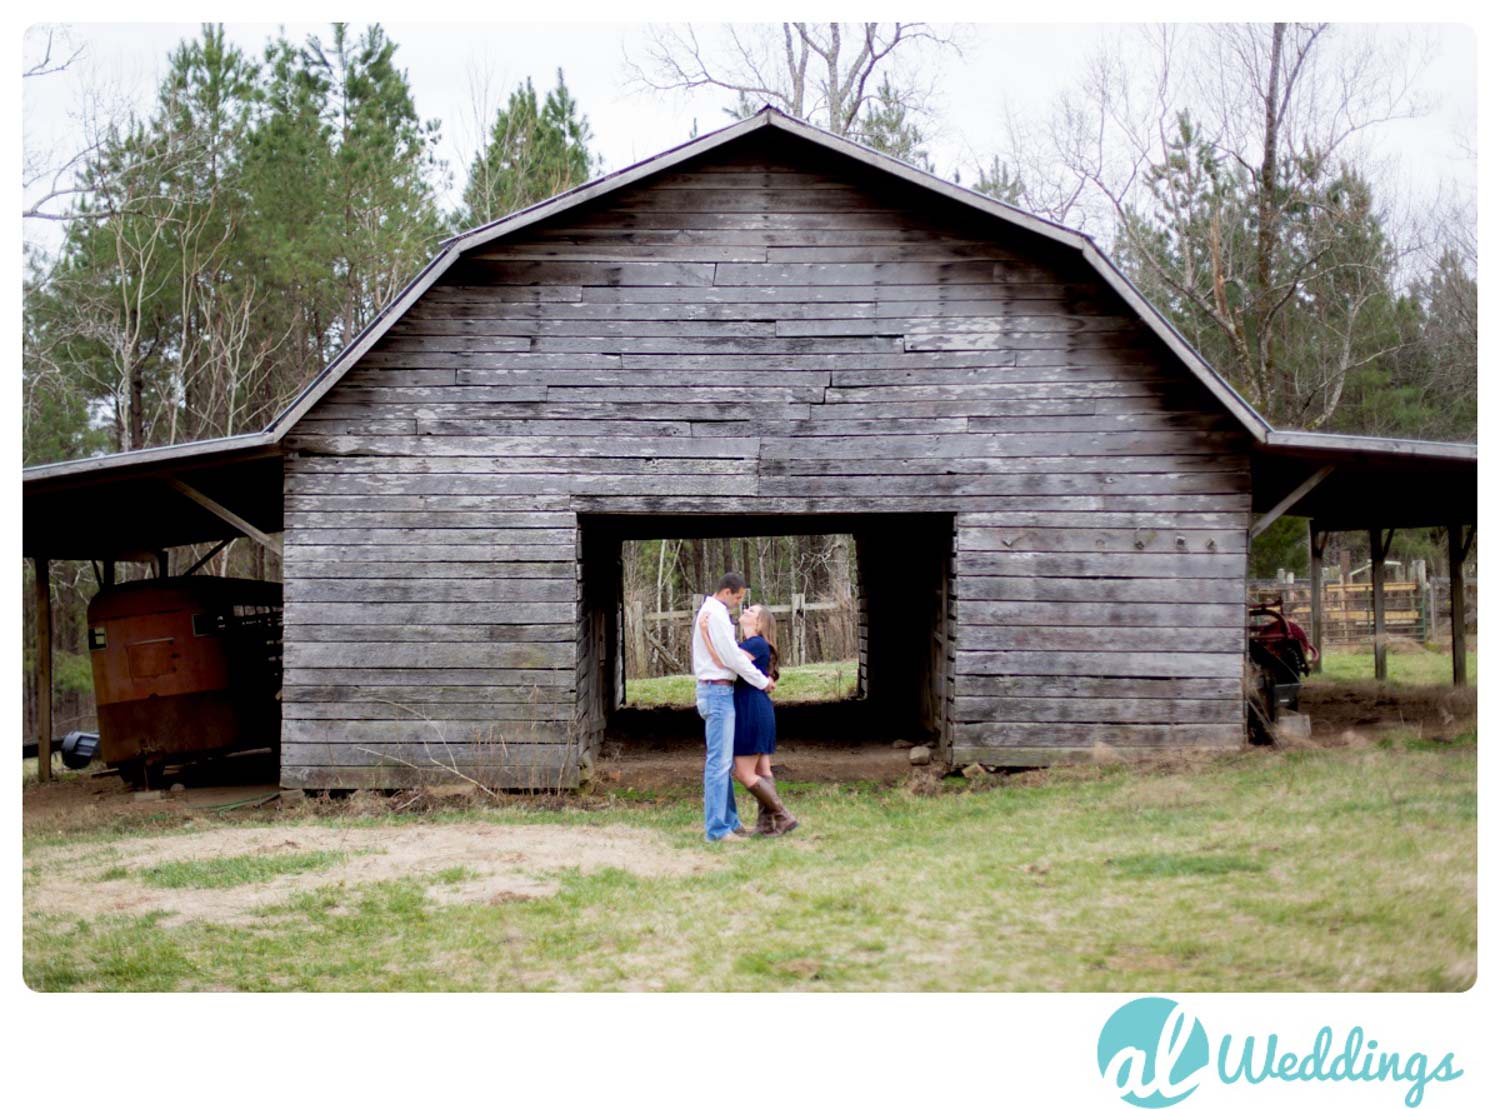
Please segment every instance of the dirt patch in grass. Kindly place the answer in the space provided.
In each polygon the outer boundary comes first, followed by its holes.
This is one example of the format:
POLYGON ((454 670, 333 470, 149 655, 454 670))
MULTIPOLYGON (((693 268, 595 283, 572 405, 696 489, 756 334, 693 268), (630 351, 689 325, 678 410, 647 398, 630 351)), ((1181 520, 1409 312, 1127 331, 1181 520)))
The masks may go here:
POLYGON ((1388 729, 1402 729, 1427 738, 1450 738, 1461 732, 1474 731, 1477 708, 1477 692, 1473 687, 1385 685, 1374 682, 1310 682, 1303 687, 1298 708, 1311 718, 1313 741, 1340 741, 1346 732, 1367 733, 1371 738, 1388 729))
POLYGON ((106 913, 169 913, 163 924, 193 920, 241 924, 254 920, 258 910, 281 905, 295 895, 327 887, 413 878, 426 882, 429 896, 442 903, 489 903, 548 896, 558 892, 557 872, 576 868, 585 873, 612 867, 645 877, 676 876, 705 871, 716 864, 694 852, 672 848, 657 832, 623 827, 528 826, 467 822, 392 828, 343 828, 315 826, 222 827, 203 832, 114 843, 106 854, 81 846, 46 847, 26 859, 33 872, 25 897, 27 911, 90 917, 106 913), (339 859, 333 865, 220 888, 163 888, 143 882, 138 872, 188 863, 204 870, 244 857, 305 857, 312 852, 339 859))
MULTIPOLYGON (((773 772, 782 783, 838 783, 855 781, 892 784, 906 780, 912 770, 908 749, 892 747, 889 743, 840 744, 792 741, 779 744, 773 759, 773 772)), ((661 790, 666 789, 701 789, 704 759, 702 742, 690 743, 608 742, 597 766, 601 785, 611 789, 661 790)))

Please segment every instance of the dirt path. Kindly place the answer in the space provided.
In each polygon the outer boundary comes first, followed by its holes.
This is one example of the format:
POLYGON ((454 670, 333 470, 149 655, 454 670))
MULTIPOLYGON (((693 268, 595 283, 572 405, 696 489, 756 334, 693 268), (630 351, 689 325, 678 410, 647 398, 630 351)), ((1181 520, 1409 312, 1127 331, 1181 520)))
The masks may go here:
MULTIPOLYGON (((908 749, 893 748, 888 744, 860 744, 836 745, 792 741, 779 744, 773 759, 773 773, 782 781, 804 783, 871 781, 889 784, 904 780, 912 770, 908 749)), ((660 744, 607 742, 597 768, 602 784, 609 788, 627 788, 644 790, 689 789, 702 785, 703 751, 701 744, 660 744)))
POLYGON ((27 910, 87 917, 105 913, 170 913, 166 925, 191 920, 241 924, 253 919, 254 910, 283 903, 292 895, 330 886, 348 886, 391 879, 416 878, 427 883, 429 896, 443 903, 489 903, 551 895, 558 890, 556 872, 576 867, 586 873, 610 867, 647 877, 699 873, 717 864, 703 853, 673 848, 657 832, 621 827, 573 828, 555 825, 514 826, 475 821, 394 828, 333 828, 316 826, 222 827, 185 835, 119 841, 106 847, 61 846, 34 851, 26 860, 34 872, 25 899, 27 910), (302 855, 312 852, 329 852, 341 859, 326 867, 225 888, 162 888, 146 883, 138 871, 167 863, 302 855))

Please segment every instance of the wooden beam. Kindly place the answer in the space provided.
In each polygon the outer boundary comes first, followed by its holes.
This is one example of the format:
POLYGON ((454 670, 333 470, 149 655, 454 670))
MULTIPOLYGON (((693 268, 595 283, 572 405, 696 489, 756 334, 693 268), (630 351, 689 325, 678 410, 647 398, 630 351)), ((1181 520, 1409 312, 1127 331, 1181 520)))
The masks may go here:
POLYGON ((1318 531, 1315 522, 1309 521, 1311 641, 1318 657, 1311 663, 1313 672, 1322 672, 1323 628, 1322 594, 1323 556, 1329 532, 1318 531))
POLYGON ((227 508, 198 490, 175 478, 168 477, 163 479, 170 487, 228 523, 259 544, 281 557, 283 552, 281 541, 260 530, 227 508))
POLYGON ((1466 643, 1466 611, 1463 564, 1473 537, 1474 529, 1470 530, 1468 541, 1464 541, 1462 524, 1448 525, 1449 573, 1453 686, 1460 687, 1467 685, 1466 643))
POLYGON ((1252 540, 1267 529, 1272 524, 1294 506, 1308 493, 1330 475, 1334 468, 1331 464, 1323 467, 1308 478, 1257 521, 1250 529, 1249 536, 1252 540))
POLYGON ((50 559, 38 556, 33 559, 35 565, 37 710, 38 777, 41 782, 51 781, 52 737, 52 625, 50 591, 50 559))

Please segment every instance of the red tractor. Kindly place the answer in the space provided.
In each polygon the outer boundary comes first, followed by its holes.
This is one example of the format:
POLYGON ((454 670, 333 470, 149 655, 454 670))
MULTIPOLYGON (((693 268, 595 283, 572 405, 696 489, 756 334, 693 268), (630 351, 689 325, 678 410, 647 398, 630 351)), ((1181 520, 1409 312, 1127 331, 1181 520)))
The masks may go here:
POLYGON ((1274 743, 1276 718, 1283 710, 1296 713, 1302 678, 1311 672, 1311 665, 1317 661, 1318 653, 1301 627, 1285 616, 1283 596, 1263 598, 1249 607, 1248 653, 1250 665, 1246 683, 1247 713, 1251 742, 1264 745, 1274 743))

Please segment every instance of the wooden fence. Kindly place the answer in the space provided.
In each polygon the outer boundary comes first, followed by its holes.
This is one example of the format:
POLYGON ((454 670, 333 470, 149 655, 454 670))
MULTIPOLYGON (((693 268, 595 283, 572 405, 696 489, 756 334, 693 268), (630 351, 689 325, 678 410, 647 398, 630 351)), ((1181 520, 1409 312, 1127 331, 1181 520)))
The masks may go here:
MULTIPOLYGON (((1421 640, 1449 640, 1451 624, 1450 582, 1446 579, 1387 581, 1384 587, 1386 632, 1391 635, 1421 640)), ((1368 582, 1326 582, 1323 587, 1323 641, 1325 645, 1348 645, 1367 640, 1373 633, 1372 585, 1368 582)), ((1312 634, 1311 583, 1305 578, 1286 583, 1273 580, 1251 580, 1248 593, 1251 601, 1280 593, 1285 599, 1287 616, 1312 634)), ((1466 632, 1477 635, 1477 582, 1471 579, 1465 582, 1466 632)))
MULTIPOLYGON (((808 601, 805 594, 794 593, 790 604, 766 605, 778 621, 778 643, 783 666, 793 666, 852 657, 857 647, 856 614, 852 598, 842 603, 835 600, 808 601)), ((691 663, 687 655, 692 632, 691 622, 697 610, 647 612, 643 602, 635 601, 626 604, 626 669, 627 679, 688 672, 691 663)))

